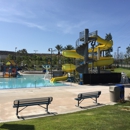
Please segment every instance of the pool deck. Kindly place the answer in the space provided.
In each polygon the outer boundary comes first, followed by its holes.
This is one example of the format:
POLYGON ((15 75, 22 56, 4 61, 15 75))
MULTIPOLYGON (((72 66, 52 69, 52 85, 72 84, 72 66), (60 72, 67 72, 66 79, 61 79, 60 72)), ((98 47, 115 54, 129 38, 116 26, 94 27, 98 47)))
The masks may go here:
MULTIPOLYGON (((67 84, 70 86, 53 87, 35 88, 15 89, 0 90, 0 122, 4 122, 21 120, 23 119, 17 119, 16 114, 16 110, 17 109, 13 108, 13 102, 15 99, 34 98, 51 96, 53 97, 53 101, 52 102, 49 106, 49 112, 53 113, 48 115, 50 116, 58 114, 62 114, 74 112, 88 109, 94 107, 99 107, 104 105, 113 104, 110 100, 110 97, 109 86, 116 86, 114 85, 81 85, 70 83, 67 84), (102 92, 99 98, 98 99, 98 103, 100 103, 101 104, 97 106, 93 104, 93 100, 92 99, 88 99, 84 100, 81 104, 81 106, 84 106, 84 108, 79 108, 75 106, 77 103, 77 101, 73 99, 76 98, 79 93, 87 92, 91 92, 92 91, 100 91, 102 92)), ((44 110, 44 109, 38 106, 30 106, 32 107, 28 107, 19 113, 20 116, 23 116, 24 119, 35 118, 39 117, 48 116, 44 110)), ((126 100, 129 94, 130 96, 130 85, 128 84, 129 85, 125 85, 125 98, 126 100)))

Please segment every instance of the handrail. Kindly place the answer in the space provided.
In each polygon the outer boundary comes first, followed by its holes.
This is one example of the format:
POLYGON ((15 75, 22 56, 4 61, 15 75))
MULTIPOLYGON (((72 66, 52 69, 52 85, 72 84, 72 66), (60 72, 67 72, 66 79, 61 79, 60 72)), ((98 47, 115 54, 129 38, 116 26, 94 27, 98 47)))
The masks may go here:
MULTIPOLYGON (((85 36, 84 31, 83 31, 79 33, 79 37, 76 41, 76 48, 80 46, 82 44, 83 44, 84 38, 84 34, 85 36), (82 42, 81 41, 82 38, 82 42)), ((89 33, 89 37, 96 36, 98 35, 98 31, 96 29, 96 31, 89 33)))

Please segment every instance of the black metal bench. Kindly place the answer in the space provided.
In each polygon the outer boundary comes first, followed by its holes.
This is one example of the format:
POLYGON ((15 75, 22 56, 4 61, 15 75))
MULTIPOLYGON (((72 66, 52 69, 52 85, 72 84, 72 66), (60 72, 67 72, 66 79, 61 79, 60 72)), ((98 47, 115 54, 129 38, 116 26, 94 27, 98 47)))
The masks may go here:
POLYGON ((93 91, 95 92, 90 92, 82 93, 78 94, 78 97, 74 99, 78 101, 78 105, 75 106, 80 107, 79 104, 85 99, 90 98, 94 100, 97 105, 97 98, 100 96, 101 92, 102 91, 93 91))
POLYGON ((40 98, 36 98, 22 99, 14 100, 14 103, 13 108, 16 108, 16 115, 19 119, 18 113, 22 111, 24 109, 29 106, 39 105, 39 106, 43 107, 48 114, 49 114, 48 109, 48 105, 52 102, 53 98, 54 97, 42 97, 40 98), (18 111, 19 107, 25 107, 19 111, 19 109, 18 111), (46 107, 41 106, 42 105, 46 105, 46 107))

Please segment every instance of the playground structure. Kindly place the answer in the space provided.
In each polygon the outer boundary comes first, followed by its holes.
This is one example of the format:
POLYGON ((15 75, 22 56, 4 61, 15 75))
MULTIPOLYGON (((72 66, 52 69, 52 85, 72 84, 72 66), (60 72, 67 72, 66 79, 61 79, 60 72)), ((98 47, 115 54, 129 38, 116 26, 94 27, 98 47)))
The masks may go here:
MULTIPOLYGON (((112 40, 108 41, 104 39, 102 39, 99 35, 98 37, 97 31, 91 33, 90 34, 88 29, 83 30, 85 31, 80 32, 80 36, 78 40, 76 42, 76 50, 66 50, 62 51, 62 55, 66 57, 71 58, 79 59, 83 60, 83 63, 79 65, 67 64, 62 65, 62 70, 68 73, 72 72, 76 70, 78 73, 83 75, 81 81, 85 84, 90 83, 92 82, 87 80, 91 79, 89 80, 92 80, 92 76, 94 76, 96 75, 93 75, 93 71, 94 67, 97 67, 97 76, 99 76, 100 72, 100 67, 105 66, 111 65, 113 63, 114 59, 111 57, 106 57, 100 54, 104 51, 106 51, 112 47, 113 43, 113 41, 112 40), (98 43, 96 46, 96 42, 98 43), (82 42, 81 44, 79 43, 82 42), (88 77, 89 75, 89 78, 88 77)), ((112 82, 118 82, 122 79, 120 79, 120 74, 113 74, 116 76, 112 77, 116 80, 110 81, 105 80, 103 83, 112 82), (117 77, 119 78, 114 78, 117 77)), ((57 77, 53 78, 53 82, 55 82, 61 80, 66 80, 67 78, 67 76, 60 76, 62 77, 57 77)), ((102 77, 100 74, 101 79, 99 80, 103 80, 103 78, 107 75, 107 77, 111 75, 109 74, 110 75, 105 74, 102 74, 102 77)), ((98 81, 95 83, 102 83, 102 82, 103 81, 98 81)))
POLYGON ((10 78, 17 77, 19 73, 17 72, 17 68, 16 64, 12 61, 8 61, 5 66, 4 64, 3 67, 3 77, 6 78, 10 78))

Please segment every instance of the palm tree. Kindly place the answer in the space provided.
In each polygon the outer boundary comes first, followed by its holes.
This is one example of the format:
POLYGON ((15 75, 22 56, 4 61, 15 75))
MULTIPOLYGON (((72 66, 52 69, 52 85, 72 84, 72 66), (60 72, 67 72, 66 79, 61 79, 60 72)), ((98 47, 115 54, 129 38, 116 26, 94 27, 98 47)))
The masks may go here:
POLYGON ((57 49, 58 53, 58 70, 59 68, 59 59, 60 53, 63 49, 62 45, 59 45, 59 44, 54 47, 57 49))
MULTIPOLYGON (((107 50, 106 51, 106 55, 108 58, 108 56, 112 57, 111 51, 112 53, 113 49, 112 47, 107 50)), ((112 41, 112 37, 111 33, 107 34, 106 33, 105 40, 110 41, 112 41)))
POLYGON ((112 36, 110 32, 109 34, 106 34, 105 39, 105 40, 110 41, 112 40, 112 36))
POLYGON ((75 48, 71 45, 66 45, 68 46, 64 47, 64 50, 73 50, 75 48))
POLYGON ((58 45, 55 46, 55 47, 58 52, 59 55, 62 50, 63 50, 63 46, 58 44, 58 45))

